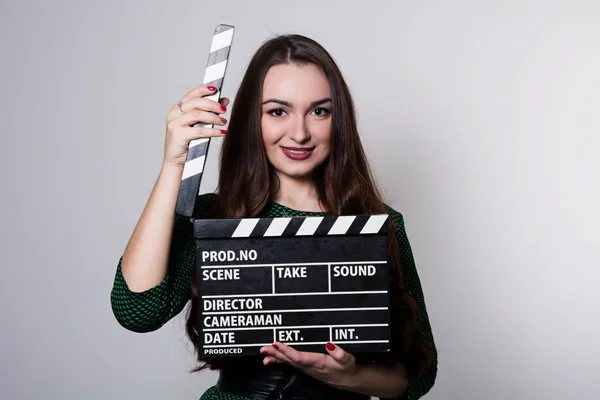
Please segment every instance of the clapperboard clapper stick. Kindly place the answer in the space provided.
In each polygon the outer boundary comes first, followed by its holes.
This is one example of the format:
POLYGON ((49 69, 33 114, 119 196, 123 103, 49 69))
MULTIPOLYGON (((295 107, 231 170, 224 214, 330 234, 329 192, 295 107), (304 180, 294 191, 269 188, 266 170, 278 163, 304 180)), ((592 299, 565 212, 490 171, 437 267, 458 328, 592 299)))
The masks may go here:
POLYGON ((258 355, 260 347, 279 340, 303 351, 325 352, 325 343, 331 341, 352 352, 382 352, 390 350, 390 336, 388 242, 389 215, 376 215, 223 219, 194 220, 200 331, 199 344, 203 355, 235 356, 240 355, 258 355))
MULTIPOLYGON (((206 161, 206 157, 209 147, 210 139, 195 139, 190 142, 186 161, 184 165, 175 213, 188 217, 192 215, 196 197, 199 193, 201 179, 206 161)), ((222 24, 215 29, 208 58, 203 84, 215 86, 216 90, 214 94, 206 97, 208 99, 218 101, 221 96, 222 87, 234 34, 234 26, 222 24)), ((198 123, 193 126, 207 127, 211 128, 215 125, 198 123)))

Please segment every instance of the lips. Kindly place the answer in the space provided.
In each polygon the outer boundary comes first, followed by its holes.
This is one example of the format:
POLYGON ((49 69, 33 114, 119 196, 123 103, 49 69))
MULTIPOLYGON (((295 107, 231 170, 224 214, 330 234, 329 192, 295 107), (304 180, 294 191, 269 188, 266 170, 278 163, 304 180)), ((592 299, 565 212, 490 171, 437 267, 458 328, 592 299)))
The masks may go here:
POLYGON ((284 154, 285 155, 289 158, 293 160, 304 160, 308 158, 312 155, 314 148, 287 147, 281 147, 282 150, 284 154))

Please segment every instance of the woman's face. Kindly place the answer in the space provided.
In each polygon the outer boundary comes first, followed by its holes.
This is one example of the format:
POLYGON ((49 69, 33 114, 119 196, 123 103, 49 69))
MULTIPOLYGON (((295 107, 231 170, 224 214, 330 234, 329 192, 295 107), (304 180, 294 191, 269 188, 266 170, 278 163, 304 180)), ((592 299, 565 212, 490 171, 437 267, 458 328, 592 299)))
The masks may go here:
POLYGON ((310 178, 315 169, 326 159, 330 151, 331 121, 331 95, 329 83, 319 68, 311 64, 302 66, 285 64, 271 67, 265 78, 263 89, 261 127, 263 140, 268 159, 275 169, 278 176, 296 179, 310 178))

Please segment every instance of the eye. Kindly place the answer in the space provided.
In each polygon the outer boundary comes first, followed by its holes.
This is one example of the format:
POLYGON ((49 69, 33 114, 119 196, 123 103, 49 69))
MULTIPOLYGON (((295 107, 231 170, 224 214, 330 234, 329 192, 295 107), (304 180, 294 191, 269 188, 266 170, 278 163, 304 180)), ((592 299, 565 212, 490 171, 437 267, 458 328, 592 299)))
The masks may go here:
POLYGON ((275 117, 279 117, 283 116, 285 112, 283 109, 279 108, 277 109, 275 109, 268 112, 268 114, 275 117))
POLYGON ((318 116, 324 116, 328 115, 330 111, 326 108, 321 107, 316 109, 313 112, 318 116))

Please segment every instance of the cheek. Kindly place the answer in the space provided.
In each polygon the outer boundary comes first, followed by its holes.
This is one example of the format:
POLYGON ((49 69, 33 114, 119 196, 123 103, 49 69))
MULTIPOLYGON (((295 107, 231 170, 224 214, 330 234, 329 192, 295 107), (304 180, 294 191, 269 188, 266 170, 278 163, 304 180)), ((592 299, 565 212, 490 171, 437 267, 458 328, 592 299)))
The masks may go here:
POLYGON ((321 144, 325 144, 329 145, 331 137, 331 122, 329 121, 327 122, 322 122, 315 124, 311 128, 311 134, 315 140, 321 144))
POLYGON ((261 129, 263 141, 266 146, 272 145, 276 143, 280 140, 283 135, 283 130, 281 124, 277 124, 276 122, 269 118, 263 118, 261 121, 261 129))

